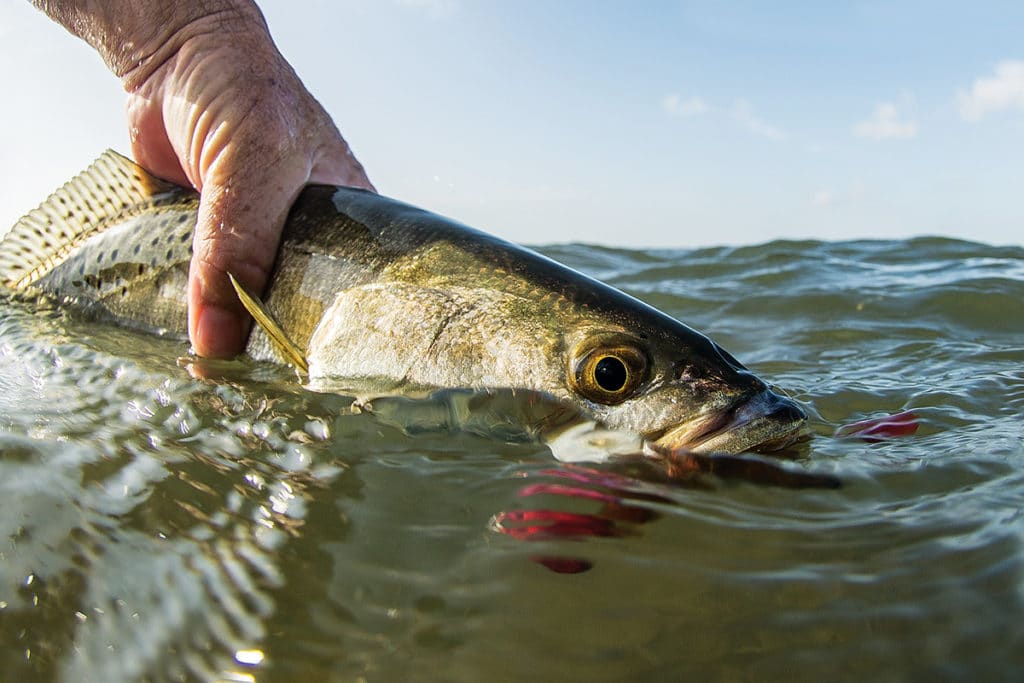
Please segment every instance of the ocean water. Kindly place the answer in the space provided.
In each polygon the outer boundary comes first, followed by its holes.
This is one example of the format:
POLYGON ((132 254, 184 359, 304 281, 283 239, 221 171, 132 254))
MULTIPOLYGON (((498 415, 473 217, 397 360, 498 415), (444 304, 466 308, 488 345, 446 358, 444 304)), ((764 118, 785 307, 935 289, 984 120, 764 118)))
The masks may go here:
POLYGON ((545 253, 636 295, 712 336, 734 355, 808 407, 815 436, 781 466, 840 478, 840 489, 791 489, 740 480, 665 482, 632 467, 559 465, 542 446, 430 431, 411 435, 371 415, 351 413, 349 398, 306 391, 286 369, 246 362, 195 365, 183 344, 92 323, 62 312, 0 297, 0 679, 128 681, 133 679, 510 681, 1016 679, 1024 663, 1024 249, 933 239, 889 242, 778 242, 742 248, 637 251, 575 245, 544 248, 545 253), (841 425, 910 411, 915 433, 833 438, 841 425))

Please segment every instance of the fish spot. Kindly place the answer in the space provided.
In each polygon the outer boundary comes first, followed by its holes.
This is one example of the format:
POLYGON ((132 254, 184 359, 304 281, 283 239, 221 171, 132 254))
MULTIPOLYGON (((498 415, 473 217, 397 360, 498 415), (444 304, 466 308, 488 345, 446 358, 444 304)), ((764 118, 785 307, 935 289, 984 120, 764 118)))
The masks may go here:
POLYGON ((140 253, 141 249, 141 245, 137 244, 136 244, 133 249, 133 253, 134 255, 138 255, 140 253))
POLYGON ((97 255, 96 259, 97 263, 102 263, 104 259, 105 255, 105 252, 101 251, 97 255))
POLYGON ((181 213, 178 217, 177 221, 180 225, 181 224, 185 223, 188 218, 187 214, 181 213))
POLYGON ((173 249, 168 248, 166 252, 165 257, 168 262, 172 261, 173 253, 173 249))
POLYGON ((118 249, 115 249, 111 252, 110 257, 111 261, 116 261, 119 251, 118 249))
POLYGON ((146 265, 140 263, 138 266, 138 275, 143 275, 146 269, 146 265))
POLYGON ((152 247, 156 247, 159 243, 159 237, 154 237, 151 241, 151 243, 150 243, 152 247))

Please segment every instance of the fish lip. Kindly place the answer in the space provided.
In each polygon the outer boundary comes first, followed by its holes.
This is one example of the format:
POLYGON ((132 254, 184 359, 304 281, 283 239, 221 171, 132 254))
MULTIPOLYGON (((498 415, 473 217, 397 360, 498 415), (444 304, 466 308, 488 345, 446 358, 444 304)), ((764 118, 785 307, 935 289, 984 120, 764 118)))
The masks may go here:
POLYGON ((808 437, 806 413, 795 402, 772 391, 766 390, 755 395, 745 397, 720 410, 667 430, 649 441, 656 447, 674 450, 685 450, 697 453, 735 453, 747 451, 767 452, 780 450, 808 437))
POLYGON ((708 415, 701 416, 686 423, 669 428, 655 434, 649 435, 646 440, 651 443, 661 446, 668 444, 672 449, 695 450, 703 442, 721 432, 732 420, 735 404, 708 415))

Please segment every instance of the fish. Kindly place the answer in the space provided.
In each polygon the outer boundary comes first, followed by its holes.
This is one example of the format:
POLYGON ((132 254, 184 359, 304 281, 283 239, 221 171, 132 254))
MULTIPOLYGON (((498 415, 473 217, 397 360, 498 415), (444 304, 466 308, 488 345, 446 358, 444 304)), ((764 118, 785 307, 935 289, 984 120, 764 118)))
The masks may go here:
MULTIPOLYGON (((245 351, 252 359, 293 365, 310 388, 321 390, 418 398, 441 392, 505 392, 515 397, 539 397, 610 432, 634 435, 656 452, 721 453, 772 452, 807 438, 807 414, 797 402, 765 382, 708 337, 638 299, 531 250, 403 202, 360 189, 310 184, 299 195, 287 218, 270 281, 261 297, 235 284, 240 297, 256 321, 245 351)), ((12 227, 0 244, 0 282, 13 290, 58 298, 63 303, 123 326, 184 339, 186 335, 186 283, 199 198, 196 192, 155 177, 124 156, 110 150, 12 227)))

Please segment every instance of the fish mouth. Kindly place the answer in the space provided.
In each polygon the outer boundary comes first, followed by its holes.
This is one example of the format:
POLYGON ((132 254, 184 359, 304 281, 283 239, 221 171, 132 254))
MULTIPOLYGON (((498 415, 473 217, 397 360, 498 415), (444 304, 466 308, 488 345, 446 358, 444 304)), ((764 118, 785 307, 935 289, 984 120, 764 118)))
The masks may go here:
POLYGON ((748 451, 769 452, 783 449, 807 437, 806 423, 807 415, 797 403, 770 390, 766 390, 729 407, 668 430, 652 441, 654 447, 672 450, 685 450, 698 453, 739 453, 748 451))

